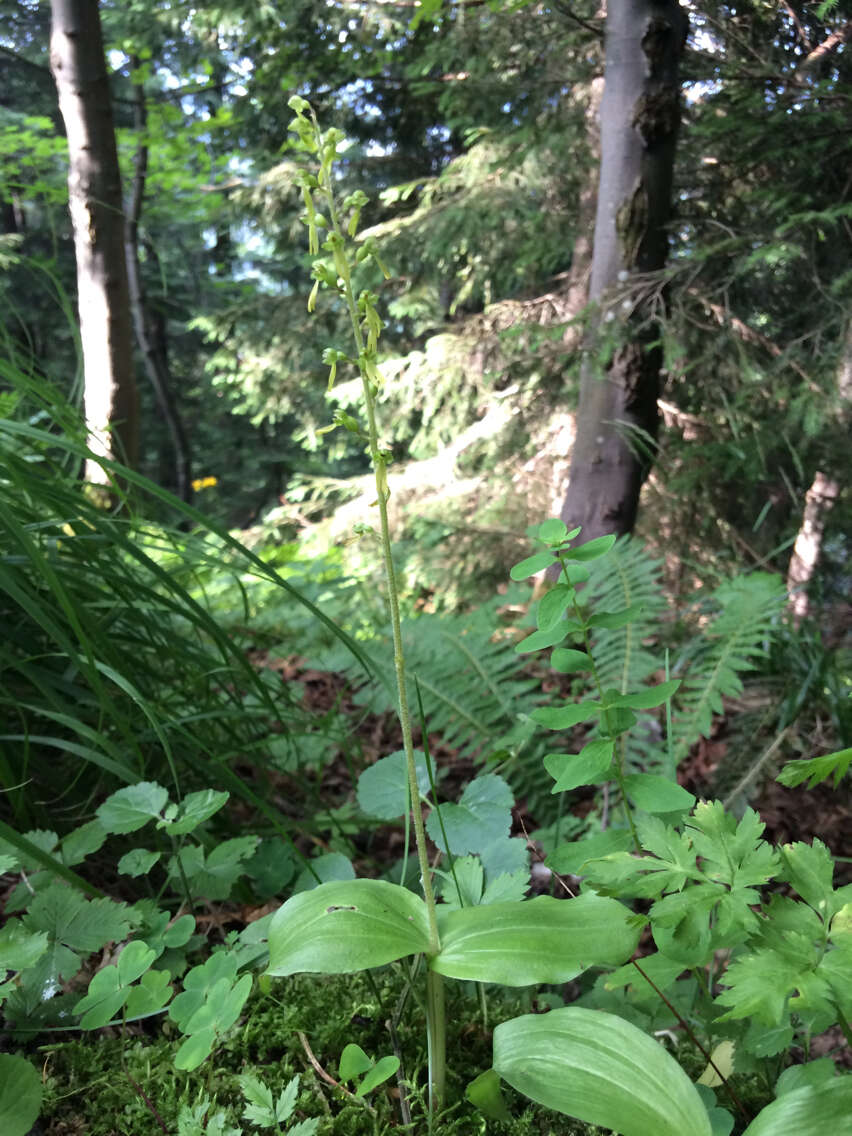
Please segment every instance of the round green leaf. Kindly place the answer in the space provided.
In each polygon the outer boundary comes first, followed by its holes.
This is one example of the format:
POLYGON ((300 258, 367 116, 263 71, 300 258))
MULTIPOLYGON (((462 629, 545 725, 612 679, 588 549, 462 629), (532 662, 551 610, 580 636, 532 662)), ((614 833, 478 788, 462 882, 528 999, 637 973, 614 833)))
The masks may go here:
POLYGON ((382 965, 409 955, 428 952, 430 943, 426 910, 423 900, 406 889, 384 881, 361 880, 328 883, 291 897, 276 913, 269 927, 270 962, 266 974, 284 976, 299 972, 348 973, 382 965))
POLYGON ((347 1082, 368 1071, 372 1066, 372 1061, 362 1048, 354 1043, 348 1043, 342 1052, 338 1066, 338 1075, 341 1082, 347 1082))
POLYGON ((564 541, 568 532, 567 527, 563 521, 559 519, 547 519, 539 525, 537 536, 539 540, 549 544, 558 544, 564 541))
POLYGON ((0 1131, 5 1136, 26 1136, 38 1118, 42 1100, 42 1083, 38 1072, 30 1062, 19 1056, 8 1054, 0 1054, 0 1131))
MULTIPOLYGON (((358 780, 357 792, 358 802, 362 810, 370 816, 388 820, 400 818, 410 807, 408 789, 408 772, 405 752, 400 750, 377 761, 362 772, 358 780)), ((430 785, 424 754, 420 751, 415 751, 418 788, 422 796, 429 793, 430 785)))
MULTIPOLYGON (((494 1033, 494 1070, 517 1091, 550 1109, 629 1136, 711 1136, 711 1126, 704 1103, 686 1074, 660 1043, 617 1015, 571 1006, 542 1015, 526 1015, 498 1025, 494 1033)), ((795 1127, 774 1129, 775 1136, 781 1132, 802 1133, 795 1127)))
POLYGON ((630 910, 616 900, 588 892, 575 899, 561 901, 544 895, 528 901, 500 903, 439 912, 442 948, 430 963, 433 970, 448 977, 517 986, 568 981, 591 965, 619 965, 631 957, 638 943, 641 929, 634 926, 630 910))
POLYGON ((168 800, 168 791, 157 783, 149 782, 140 782, 118 790, 105 800, 97 810, 98 819, 105 830, 110 833, 119 834, 129 833, 137 830, 154 818, 158 818, 168 800))

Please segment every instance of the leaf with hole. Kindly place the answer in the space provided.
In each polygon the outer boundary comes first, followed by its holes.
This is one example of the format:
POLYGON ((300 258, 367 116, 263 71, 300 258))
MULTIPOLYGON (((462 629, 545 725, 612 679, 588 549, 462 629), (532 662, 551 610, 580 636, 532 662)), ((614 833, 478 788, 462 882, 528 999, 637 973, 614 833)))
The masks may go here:
POLYGON ((426 908, 422 900, 407 889, 384 881, 360 879, 352 881, 329 883, 291 897, 275 914, 269 928, 270 961, 266 973, 276 977, 302 972, 327 973, 349 973, 381 965, 414 954, 427 952, 430 944, 426 908))

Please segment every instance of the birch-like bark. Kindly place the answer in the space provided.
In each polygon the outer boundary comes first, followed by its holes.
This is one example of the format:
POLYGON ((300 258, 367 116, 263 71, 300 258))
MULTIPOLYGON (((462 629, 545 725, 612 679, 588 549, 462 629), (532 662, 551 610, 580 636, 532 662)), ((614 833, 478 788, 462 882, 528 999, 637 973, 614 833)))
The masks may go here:
MULTIPOLYGON (((51 0, 52 19, 50 60, 69 146, 68 189, 76 258, 79 318, 84 370, 84 405, 90 447, 95 454, 136 465, 138 453, 139 412, 133 365, 129 295, 124 250, 124 221, 121 185, 109 87, 97 0, 51 0)), ((90 459, 86 467, 86 480, 103 485, 110 480, 99 462, 90 459)))

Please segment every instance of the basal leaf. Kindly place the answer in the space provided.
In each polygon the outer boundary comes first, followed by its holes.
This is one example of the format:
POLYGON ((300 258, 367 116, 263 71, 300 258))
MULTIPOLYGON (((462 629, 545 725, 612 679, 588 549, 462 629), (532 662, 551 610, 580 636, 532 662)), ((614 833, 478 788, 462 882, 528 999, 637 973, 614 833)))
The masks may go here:
POLYGON ((266 974, 282 976, 305 971, 319 973, 348 973, 381 965, 412 954, 428 952, 430 943, 426 910, 423 901, 407 889, 383 881, 363 880, 329 883, 292 897, 276 913, 269 927, 270 962, 266 974))
POLYGON ((364 1073, 372 1067, 373 1062, 359 1045, 350 1042, 343 1049, 338 1066, 338 1077, 344 1083, 352 1080, 364 1073))
POLYGON ((27 1136, 38 1118, 42 1100, 42 1080, 40 1074, 30 1062, 20 1056, 4 1053, 0 1057, 0 1131, 5 1136, 27 1136))
POLYGON ((835 1078, 826 1084, 804 1087, 785 1093, 763 1109, 746 1129, 742 1136, 793 1136, 825 1136, 848 1131, 850 1118, 852 1114, 852 1075, 846 1074, 835 1078))
POLYGON ((661 1044, 625 1020, 609 1013, 571 1006, 542 1015, 528 1015, 499 1024, 494 1031, 494 1068, 514 1089, 546 1107, 628 1136, 712 1136, 706 1108, 689 1078, 661 1044))
POLYGON ((440 913, 441 950, 430 962, 432 969, 449 977, 515 986, 568 981, 590 965, 618 965, 630 957, 638 943, 640 931, 633 925, 630 910, 615 900, 587 893, 574 900, 557 900, 544 895, 522 903, 495 904, 440 913))

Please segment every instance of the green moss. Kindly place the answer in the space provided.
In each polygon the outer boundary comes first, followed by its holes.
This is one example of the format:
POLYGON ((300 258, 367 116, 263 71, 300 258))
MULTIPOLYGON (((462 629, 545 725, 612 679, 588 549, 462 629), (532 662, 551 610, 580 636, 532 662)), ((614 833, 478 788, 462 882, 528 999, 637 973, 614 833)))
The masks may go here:
MULTIPOLYGON (((239 1125, 242 1104, 237 1075, 252 1070, 277 1094, 295 1073, 301 1074, 301 1092, 295 1117, 320 1117, 318 1136, 384 1136, 401 1129, 399 1090, 393 1079, 369 1098, 374 1114, 327 1084, 312 1066, 299 1037, 301 1031, 321 1067, 334 1078, 341 1049, 352 1040, 375 1058, 394 1052, 387 1026, 403 990, 402 972, 391 968, 375 973, 373 983, 363 974, 341 977, 297 977, 275 982, 269 995, 254 993, 240 1022, 213 1056, 193 1074, 179 1072, 172 1063, 179 1037, 166 1019, 146 1033, 110 1031, 38 1047, 47 1078, 42 1123, 46 1136, 162 1136, 163 1129, 176 1134, 180 1108, 209 1097, 212 1111, 224 1108, 232 1125, 239 1125)), ((435 1136, 509 1136, 594 1136, 595 1129, 536 1107, 507 1090, 507 1101, 515 1118, 510 1126, 487 1121, 463 1098, 466 1084, 491 1064, 491 1034, 482 1027, 475 993, 460 984, 448 983, 448 1108, 435 1129, 435 1136)), ((426 1084, 426 1060, 422 1013, 410 999, 396 1033, 406 1081, 418 1087, 426 1084)), ((490 1025, 530 1010, 523 994, 489 990, 490 1025)), ((414 1132, 425 1132, 424 1102, 420 1087, 408 1089, 414 1132)))

